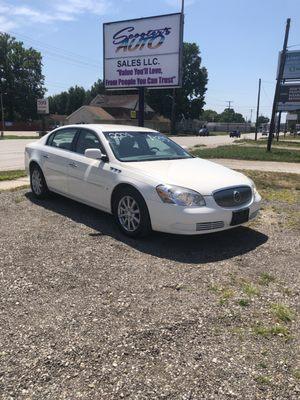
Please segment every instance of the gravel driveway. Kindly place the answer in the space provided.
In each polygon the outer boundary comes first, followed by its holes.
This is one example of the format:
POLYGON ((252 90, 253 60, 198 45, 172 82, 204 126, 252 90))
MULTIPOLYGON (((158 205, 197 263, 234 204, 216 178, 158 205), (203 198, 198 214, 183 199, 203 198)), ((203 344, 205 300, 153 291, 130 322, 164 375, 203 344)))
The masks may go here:
POLYGON ((178 399, 182 400, 201 399, 261 399, 292 400, 300 397, 300 367, 297 363, 299 340, 299 326, 296 310, 299 299, 299 230, 288 224, 290 213, 300 213, 300 204, 289 205, 279 214, 274 211, 273 203, 267 203, 260 219, 249 227, 237 228, 228 232, 199 237, 184 237, 156 234, 142 241, 127 239, 116 230, 111 216, 58 196, 44 201, 35 201, 28 190, 0 193, 0 294, 0 399, 72 400, 79 399, 178 399))

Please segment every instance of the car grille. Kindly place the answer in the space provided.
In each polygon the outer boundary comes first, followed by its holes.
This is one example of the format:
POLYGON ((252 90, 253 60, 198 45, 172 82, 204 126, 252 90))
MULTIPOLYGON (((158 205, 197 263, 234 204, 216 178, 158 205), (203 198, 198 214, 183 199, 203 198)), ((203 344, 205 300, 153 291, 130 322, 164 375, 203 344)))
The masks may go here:
POLYGON ((214 221, 216 222, 211 222, 197 223, 196 226, 196 231, 203 231, 207 230, 220 229, 224 227, 224 222, 222 221, 214 221))
POLYGON ((242 206, 248 203, 249 203, 252 198, 252 189, 248 186, 238 186, 240 187, 235 187, 218 191, 214 193, 213 197, 216 202, 219 206, 228 208, 233 207, 242 206))

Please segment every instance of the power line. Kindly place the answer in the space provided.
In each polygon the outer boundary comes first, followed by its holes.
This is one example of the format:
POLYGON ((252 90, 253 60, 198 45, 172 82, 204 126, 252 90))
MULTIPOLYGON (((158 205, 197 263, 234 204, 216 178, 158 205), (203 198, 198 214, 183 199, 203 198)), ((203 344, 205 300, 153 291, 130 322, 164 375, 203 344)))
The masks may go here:
MULTIPOLYGON (((51 45, 47 43, 33 38, 27 35, 22 34, 18 34, 14 32, 10 31, 9 34, 14 34, 12 35, 23 37, 28 40, 34 43, 37 43, 41 45, 45 48, 51 49, 59 52, 63 52, 64 54, 68 54, 71 56, 69 57, 82 58, 80 59, 84 58, 89 62, 97 64, 99 62, 98 61, 89 57, 84 56, 80 54, 55 46, 51 45)), ((5 33, 7 32, 2 32, 5 33)))
MULTIPOLYGON (((86 56, 79 55, 57 47, 49 45, 31 38, 25 35, 18 35, 20 36, 27 37, 30 41, 43 44, 43 46, 39 45, 35 46, 40 51, 48 57, 53 58, 59 59, 65 62, 69 63, 73 65, 87 68, 91 68, 95 69, 100 70, 100 61, 98 65, 95 60, 93 62, 82 60, 86 56), (56 49, 55 51, 50 48, 56 49)), ((6 33, 5 31, 1 33, 6 33)), ((9 32, 13 34, 15 33, 9 32)))

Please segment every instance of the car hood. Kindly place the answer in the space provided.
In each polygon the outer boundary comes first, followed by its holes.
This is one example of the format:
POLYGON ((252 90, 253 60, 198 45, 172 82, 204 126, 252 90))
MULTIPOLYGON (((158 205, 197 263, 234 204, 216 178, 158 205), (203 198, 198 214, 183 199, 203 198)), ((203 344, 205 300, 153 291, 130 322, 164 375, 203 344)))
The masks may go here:
POLYGON ((200 158, 188 158, 190 159, 168 160, 163 160, 139 162, 126 163, 127 169, 154 180, 159 184, 171 184, 191 189, 201 193, 203 195, 211 195, 213 191, 228 187, 243 185, 251 185, 250 180, 242 174, 220 165, 200 158))

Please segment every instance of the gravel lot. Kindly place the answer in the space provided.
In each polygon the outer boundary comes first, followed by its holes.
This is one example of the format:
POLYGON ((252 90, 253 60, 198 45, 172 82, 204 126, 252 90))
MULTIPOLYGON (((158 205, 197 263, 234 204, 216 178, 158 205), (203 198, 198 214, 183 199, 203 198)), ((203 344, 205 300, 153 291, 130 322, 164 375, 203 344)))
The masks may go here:
POLYGON ((238 228, 226 233, 190 238, 155 234, 141 242, 127 239, 116 230, 110 216, 59 196, 40 202, 33 199, 29 190, 0 193, 0 294, 0 399, 71 399, 178 399, 182 400, 201 399, 262 399, 291 400, 300 398, 299 327, 296 308, 299 303, 299 227, 294 222, 300 211, 299 202, 280 203, 276 200, 267 202, 259 220, 248 227, 238 228))

